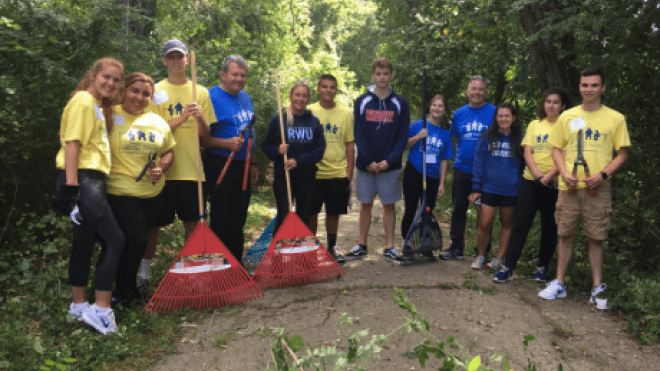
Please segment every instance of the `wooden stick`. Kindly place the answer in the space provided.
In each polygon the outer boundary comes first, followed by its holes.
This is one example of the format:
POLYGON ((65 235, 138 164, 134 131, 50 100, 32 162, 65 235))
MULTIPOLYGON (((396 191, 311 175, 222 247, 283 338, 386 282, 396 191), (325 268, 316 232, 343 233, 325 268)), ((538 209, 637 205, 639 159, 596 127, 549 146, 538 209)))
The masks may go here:
MULTIPOLYGON (((277 94, 278 112, 281 134, 282 144, 286 144, 284 124, 283 122, 282 111, 281 97, 279 83, 279 76, 277 70, 275 70, 276 90, 277 94)), ((289 171, 285 169, 285 177, 287 186, 287 190, 289 210, 291 209, 292 200, 289 171)), ((283 155, 284 159, 284 163, 286 163, 288 158, 286 153, 283 155)))
MULTIPOLYGON (((202 170, 201 161, 201 157, 199 141, 199 130, 198 123, 195 119, 194 123, 195 131, 195 138, 197 159, 198 191, 198 198, 199 216, 200 220, 204 220, 203 204, 202 191, 202 185, 201 174, 202 170)), ((190 51, 191 78, 192 76, 192 97, 193 103, 196 103, 196 76, 195 59, 195 55, 194 51, 190 51)))
MULTIPOLYGON (((295 354, 291 349, 283 338, 280 339, 282 344, 288 351, 296 363, 296 365, 299 361, 295 354)), ((304 370, 300 365, 299 367, 300 371, 304 371, 304 370)))

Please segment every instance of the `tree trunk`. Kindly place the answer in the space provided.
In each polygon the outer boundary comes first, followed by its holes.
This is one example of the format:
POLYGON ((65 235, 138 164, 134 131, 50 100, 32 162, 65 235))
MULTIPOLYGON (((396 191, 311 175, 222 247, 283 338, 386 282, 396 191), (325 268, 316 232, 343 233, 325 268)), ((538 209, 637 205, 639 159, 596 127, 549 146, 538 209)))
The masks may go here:
MULTIPOLYGON (((575 97, 577 92, 575 88, 579 83, 577 70, 572 62, 574 58, 568 57, 559 59, 555 44, 559 43, 562 49, 569 50, 573 50, 573 42, 572 37, 566 37, 560 40, 539 40, 532 43, 532 54, 535 64, 536 75, 543 90, 553 87, 560 88, 566 91, 570 96, 575 97)), ((540 30, 538 23, 545 17, 545 11, 540 1, 539 3, 526 6, 519 11, 522 26, 527 36, 530 37, 540 30)))
MULTIPOLYGON (((149 17, 153 20, 156 10, 157 0, 118 0, 119 3, 128 7, 132 7, 141 9, 141 14, 145 16, 149 17)), ((153 22, 128 22, 127 17, 123 17, 121 21, 125 24, 127 34, 131 33, 138 36, 147 36, 153 31, 153 22)))

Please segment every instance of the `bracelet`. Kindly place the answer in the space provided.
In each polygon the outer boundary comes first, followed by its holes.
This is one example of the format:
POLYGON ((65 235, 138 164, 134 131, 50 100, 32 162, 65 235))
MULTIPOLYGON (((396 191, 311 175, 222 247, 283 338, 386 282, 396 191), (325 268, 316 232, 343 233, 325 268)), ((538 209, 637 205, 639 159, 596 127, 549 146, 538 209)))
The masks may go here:
POLYGON ((608 178, 608 174, 606 172, 602 171, 600 172, 602 173, 600 173, 603 179, 603 180, 607 180, 608 178))

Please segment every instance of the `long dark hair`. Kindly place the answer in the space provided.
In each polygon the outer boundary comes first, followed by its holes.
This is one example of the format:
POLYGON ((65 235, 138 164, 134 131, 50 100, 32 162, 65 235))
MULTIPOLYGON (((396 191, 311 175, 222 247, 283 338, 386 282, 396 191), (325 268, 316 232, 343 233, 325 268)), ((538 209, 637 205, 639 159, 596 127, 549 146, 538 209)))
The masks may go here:
POLYGON ((546 90, 543 95, 538 108, 538 119, 541 120, 547 117, 547 112, 546 114, 544 105, 546 100, 549 95, 558 95, 564 108, 560 113, 567 109, 571 108, 572 104, 570 96, 563 90, 559 88, 552 87, 546 90))
POLYGON ((517 109, 510 103, 505 102, 498 104, 491 124, 487 130, 481 135, 489 141, 488 151, 491 152, 497 148, 497 146, 499 135, 499 125, 497 121, 498 112, 502 109, 509 109, 511 113, 515 118, 512 124, 511 129, 510 152, 516 157, 523 157, 523 152, 521 144, 522 138, 522 131, 517 112, 517 109))

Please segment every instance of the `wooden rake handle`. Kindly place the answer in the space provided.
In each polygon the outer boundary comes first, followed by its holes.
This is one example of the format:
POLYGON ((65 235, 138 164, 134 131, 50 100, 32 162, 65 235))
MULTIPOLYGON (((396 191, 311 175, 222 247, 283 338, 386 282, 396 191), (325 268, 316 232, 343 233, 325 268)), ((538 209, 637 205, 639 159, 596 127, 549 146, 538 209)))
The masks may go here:
MULTIPOLYGON (((277 97, 278 110, 278 114, 280 125, 281 136, 282 144, 286 144, 284 124, 282 114, 282 109, 280 87, 278 71, 275 69, 275 78, 277 97)), ((289 171, 285 169, 285 176, 287 187, 287 191, 289 210, 290 210, 292 203, 291 187, 290 182, 290 178, 289 171)), ((287 153, 283 154, 285 164, 288 159, 287 153)))
MULTIPOLYGON (((200 220, 204 220, 203 204, 202 183, 201 174, 202 172, 201 157, 199 139, 199 128, 196 120, 194 125, 195 129, 195 139, 196 149, 197 171, 197 175, 198 179, 197 183, 198 193, 198 200, 199 216, 200 220)), ((196 77, 195 56, 195 52, 191 50, 190 55, 191 74, 192 82, 192 97, 193 103, 197 103, 196 86, 196 77)))

